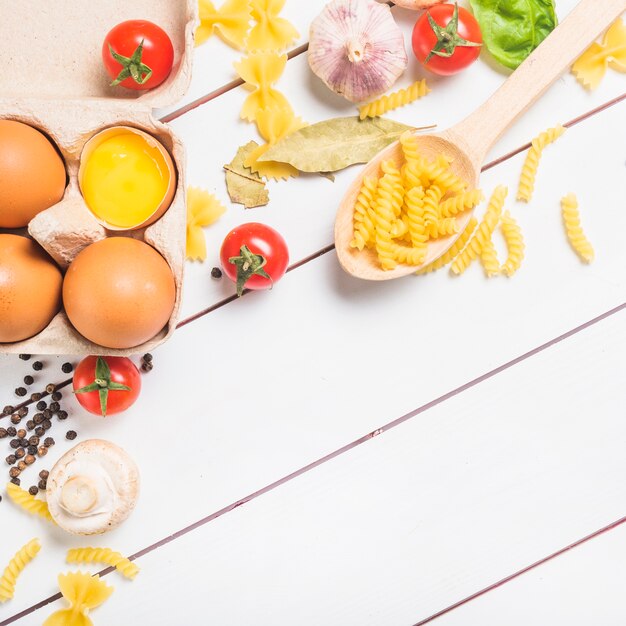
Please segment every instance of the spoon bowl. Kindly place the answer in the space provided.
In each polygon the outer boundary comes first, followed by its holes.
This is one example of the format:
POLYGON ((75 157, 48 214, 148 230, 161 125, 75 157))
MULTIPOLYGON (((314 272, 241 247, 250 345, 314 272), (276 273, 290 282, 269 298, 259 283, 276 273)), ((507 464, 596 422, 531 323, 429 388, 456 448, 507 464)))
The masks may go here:
MULTIPOLYGON (((581 0, 561 24, 551 33, 482 106, 454 127, 441 133, 417 136, 418 147, 424 156, 433 159, 441 153, 451 160, 451 170, 468 183, 469 189, 478 187, 480 171, 487 152, 507 128, 542 95, 545 91, 602 32, 626 10, 626 0, 581 0)), ((350 247, 353 234, 354 207, 365 176, 379 178, 381 162, 391 160, 400 167, 404 160, 399 142, 395 142, 376 155, 364 168, 349 188, 338 209, 335 224, 335 244, 339 262, 346 272, 358 278, 369 280, 387 280, 401 277, 418 271, 438 258, 450 248, 463 231, 471 217, 473 211, 467 211, 457 216, 460 232, 448 237, 429 241, 425 260, 419 267, 400 264, 392 270, 382 270, 375 251, 367 249, 359 251, 350 247)))

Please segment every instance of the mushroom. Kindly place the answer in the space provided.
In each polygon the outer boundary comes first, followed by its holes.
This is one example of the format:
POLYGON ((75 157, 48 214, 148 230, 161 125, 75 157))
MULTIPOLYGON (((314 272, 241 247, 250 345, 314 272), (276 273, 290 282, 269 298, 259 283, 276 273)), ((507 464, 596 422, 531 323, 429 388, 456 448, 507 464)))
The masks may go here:
POLYGON ((139 491, 139 475, 137 466, 131 457, 123 450, 114 444, 105 440, 91 439, 80 443, 68 451, 54 466, 50 472, 47 483, 47 501, 49 510, 57 525, 72 534, 84 535, 101 534, 115 528, 127 518, 135 506, 139 491))
POLYGON ((402 31, 395 22, 388 5, 371 0, 332 0, 311 23, 309 40, 308 59, 312 71, 332 90, 353 102, 361 102, 386 92, 404 71, 408 63, 402 31))

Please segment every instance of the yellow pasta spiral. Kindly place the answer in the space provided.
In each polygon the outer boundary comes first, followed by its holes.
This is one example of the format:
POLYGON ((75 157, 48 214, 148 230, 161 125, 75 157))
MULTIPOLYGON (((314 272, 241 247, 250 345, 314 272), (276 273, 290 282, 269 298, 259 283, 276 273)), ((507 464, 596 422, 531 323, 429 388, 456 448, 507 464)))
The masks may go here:
POLYGON ((521 229, 516 221, 507 210, 502 216, 500 226, 507 245, 508 255, 506 260, 500 269, 510 278, 520 267, 524 257, 525 246, 521 229))
POLYGON ((447 218, 440 218, 432 229, 431 232, 431 238, 438 238, 448 236, 459 232, 458 224, 455 217, 449 217, 447 218))
POLYGON ((125 557, 120 553, 107 548, 99 548, 88 547, 84 548, 70 549, 67 554, 67 562, 75 564, 84 563, 99 563, 108 565, 116 568, 121 574, 130 579, 133 580, 139 571, 138 566, 125 557))
POLYGON ((375 228, 373 216, 373 207, 376 198, 377 180, 371 177, 365 177, 355 205, 354 214, 354 236, 349 246, 362 250, 368 242, 373 242, 374 238, 375 228))
POLYGON ((424 193, 422 187, 413 187, 405 196, 405 206, 407 218, 408 230, 413 247, 425 250, 428 237, 427 237, 424 213, 424 193))
POLYGON ((577 199, 574 193, 569 193, 561 199, 561 203, 563 220, 567 236, 571 246, 574 250, 584 262, 589 263, 594 259, 594 251, 592 246, 586 237, 581 226, 577 199))
POLYGON ((392 241, 391 230, 394 221, 401 213, 404 192, 399 171, 390 161, 384 161, 381 167, 383 175, 379 182, 378 193, 375 208, 375 222, 376 226, 375 237, 376 249, 382 268, 386 270, 393 269, 397 266, 394 251, 397 245, 392 241))
POLYGON ((439 187, 435 186, 430 186, 426 192, 423 203, 424 209, 424 221, 426 231, 429 237, 434 238, 438 236, 439 211, 438 206, 444 192, 439 187))
POLYGON ((426 254, 426 246, 419 248, 397 245, 396 246, 394 252, 395 259, 401 263, 412 265, 420 265, 423 261, 426 254))
POLYGON ((451 217, 475 207, 482 201, 483 197, 482 191, 479 189, 474 189, 445 199, 440 203, 439 210, 441 217, 451 217))
POLYGON ((422 79, 415 82, 406 89, 402 89, 387 95, 385 95, 372 102, 359 107, 359 113, 361 121, 367 117, 371 118, 380 116, 387 112, 413 102, 423 97, 430 92, 425 79, 422 79))
POLYGON ((407 217, 403 215, 392 223, 391 234, 392 238, 397 239, 404 239, 408 232, 408 222, 407 217))
POLYGON ((481 252, 486 243, 491 240, 491 236, 500 218, 504 202, 508 191, 506 187, 499 185, 494 191, 490 199, 487 209, 483 218, 466 246, 463 250, 455 259, 451 266, 451 270, 454 274, 459 275, 464 272, 471 263, 481 252))
POLYGON ((17 579, 22 571, 41 549, 41 544, 36 537, 23 546, 14 556, 9 562, 0 578, 0 604, 12 598, 13 598, 17 579))
POLYGON ((28 513, 39 516, 49 521, 53 522, 53 519, 50 513, 46 502, 37 499, 29 493, 13 483, 9 483, 6 488, 10 499, 28 513))
POLYGON ((449 161, 438 159, 438 161, 430 164, 424 168, 425 174, 429 179, 431 184, 437 186, 445 193, 450 192, 456 194, 461 193, 465 190, 467 186, 466 182, 457 177, 449 168, 449 161))
POLYGON ((480 253, 480 260, 487 277, 492 277, 497 276, 500 272, 500 263, 499 263, 496 250, 492 240, 488 239, 483 246, 480 253))
POLYGON ((540 159, 543 151, 546 146, 552 143, 565 132, 565 127, 558 125, 541 133, 531 141, 531 147, 528 151, 525 161, 523 165, 518 188, 517 199, 522 201, 529 202, 532 196, 534 190, 535 180, 538 169, 540 159))
POLYGON ((476 219, 472 217, 464 230, 459 237, 449 249, 440 257, 416 273, 419 275, 425 274, 439 269, 451 262, 463 249, 474 231, 478 223, 476 219))

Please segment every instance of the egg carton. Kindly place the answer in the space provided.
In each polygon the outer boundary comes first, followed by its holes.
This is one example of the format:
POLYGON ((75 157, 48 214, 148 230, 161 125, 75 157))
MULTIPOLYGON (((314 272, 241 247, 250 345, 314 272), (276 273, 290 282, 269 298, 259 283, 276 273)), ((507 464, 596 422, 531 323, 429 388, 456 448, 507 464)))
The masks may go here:
POLYGON ((176 282, 176 301, 171 317, 160 333, 148 342, 130 349, 118 350, 102 347, 87 340, 75 330, 62 309, 41 333, 25 341, 0 345, 0 353, 128 355, 150 351, 167 339, 175 330, 181 306, 185 259, 186 219, 185 152, 182 143, 168 126, 154 118, 153 108, 171 105, 182 98, 191 80, 194 34, 198 23, 197 0, 93 0, 88 3, 78 3, 74 0, 0 0, 0 39, 3 49, 3 67, 0 73, 0 118, 23 122, 45 133, 57 147, 65 161, 68 182, 62 201, 34 217, 26 229, 0 232, 27 233, 41 245, 62 269, 66 269, 79 252, 92 243, 110 236, 128 236, 144 241, 158 250, 169 264, 176 282), (145 228, 123 232, 106 230, 94 217, 85 204, 78 185, 78 172, 82 150, 86 142, 100 131, 113 126, 130 126, 145 131, 161 142, 171 155, 177 171, 177 187, 169 210, 156 222, 145 228), (171 37, 175 53, 174 67, 168 79, 156 89, 142 92, 110 87, 111 80, 102 65, 101 50, 103 39, 113 26, 128 19, 145 19, 160 25, 171 37))

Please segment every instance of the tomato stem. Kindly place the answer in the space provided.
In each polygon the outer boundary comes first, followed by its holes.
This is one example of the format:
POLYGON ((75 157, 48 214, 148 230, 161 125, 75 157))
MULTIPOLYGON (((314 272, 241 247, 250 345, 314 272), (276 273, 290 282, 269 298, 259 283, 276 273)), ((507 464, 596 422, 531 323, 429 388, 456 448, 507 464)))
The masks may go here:
POLYGON ((131 391, 131 388, 111 380, 111 374, 109 366, 105 359, 98 357, 96 364, 94 381, 90 384, 74 391, 75 394, 84 393, 88 393, 97 391, 99 395, 101 410, 103 417, 106 417, 108 398, 109 391, 131 391))
POLYGON ((153 72, 151 68, 142 62, 144 40, 143 39, 133 53, 131 57, 126 57, 116 52, 110 44, 108 44, 110 54, 123 68, 113 82, 112 80, 111 86, 116 86, 125 80, 130 77, 139 85, 145 84, 151 77, 153 72))
POLYGON ((424 61, 426 65, 434 55, 445 58, 449 58, 454 54, 456 47, 479 47, 483 44, 466 40, 458 35, 458 3, 455 2, 454 11, 449 23, 444 27, 440 26, 434 19, 428 10, 427 15, 430 26, 437 39, 436 43, 424 61))
POLYGON ((240 247, 240 256, 229 257, 228 261, 237 267, 237 279, 236 281, 237 295, 241 296, 248 280, 254 275, 259 275, 272 281, 271 277, 263 268, 267 262, 266 257, 252 253, 246 245, 240 247))

